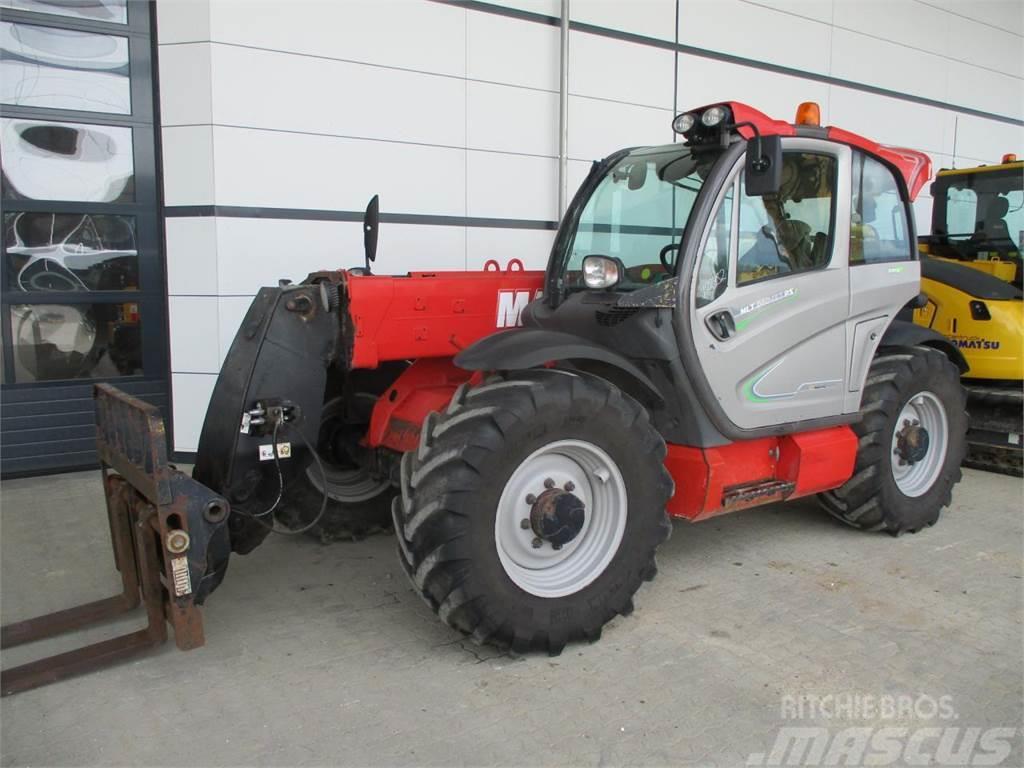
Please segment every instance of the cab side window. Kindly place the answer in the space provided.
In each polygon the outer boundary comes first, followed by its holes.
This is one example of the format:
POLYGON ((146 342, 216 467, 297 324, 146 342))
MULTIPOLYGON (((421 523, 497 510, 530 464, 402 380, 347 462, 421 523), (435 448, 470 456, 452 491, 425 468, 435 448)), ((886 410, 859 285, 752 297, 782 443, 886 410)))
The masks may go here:
POLYGON ((837 161, 834 156, 803 152, 788 152, 783 155, 782 182, 778 193, 759 197, 747 196, 741 181, 737 286, 758 281, 825 267, 830 261, 832 247, 837 161))
POLYGON ((728 287, 730 246, 732 230, 734 191, 737 185, 732 182, 711 222, 711 228, 704 246, 699 264, 695 296, 695 304, 697 308, 705 306, 721 296, 728 287))
POLYGON ((857 151, 853 158, 851 222, 849 261, 851 265, 907 260, 911 259, 914 253, 911 242, 907 207, 893 173, 883 163, 857 151))

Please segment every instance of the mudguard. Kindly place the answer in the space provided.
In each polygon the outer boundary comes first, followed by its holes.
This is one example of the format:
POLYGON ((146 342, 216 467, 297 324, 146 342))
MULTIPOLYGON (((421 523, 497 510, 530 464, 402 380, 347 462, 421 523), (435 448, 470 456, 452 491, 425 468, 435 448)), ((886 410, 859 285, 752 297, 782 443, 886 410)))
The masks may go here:
POLYGON ((538 367, 550 362, 595 362, 609 366, 627 375, 640 386, 657 405, 664 404, 664 398, 652 381, 632 362, 622 355, 587 339, 568 333, 532 328, 521 328, 501 332, 482 338, 459 353, 454 359, 455 364, 462 369, 476 371, 505 370, 520 370, 538 367))
POLYGON ((961 375, 968 371, 969 366, 962 352, 948 339, 932 329, 926 328, 904 320, 896 319, 889 326, 883 335, 879 346, 909 346, 920 345, 934 348, 944 353, 960 370, 961 375))

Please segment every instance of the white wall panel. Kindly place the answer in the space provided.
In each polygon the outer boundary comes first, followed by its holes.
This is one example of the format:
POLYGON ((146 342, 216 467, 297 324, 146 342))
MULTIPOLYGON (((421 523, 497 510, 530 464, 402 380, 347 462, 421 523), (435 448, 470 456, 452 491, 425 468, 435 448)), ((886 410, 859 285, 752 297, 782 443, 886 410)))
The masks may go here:
POLYGON ((672 108, 672 99, 674 57, 672 51, 581 32, 570 32, 570 47, 569 93, 663 108, 672 108))
POLYGON ((775 10, 829 24, 833 22, 833 7, 849 0, 746 0, 746 2, 775 10))
MULTIPOLYGON (((953 58, 1019 78, 1024 77, 1024 42, 1020 35, 995 28, 987 24, 980 23, 959 17, 952 17, 953 31, 946 54, 953 58)), ((1018 13, 1024 16, 1024 6, 1017 2, 1018 13)))
POLYGON ((254 295, 262 286, 275 286, 280 278, 298 282, 311 272, 324 269, 338 269, 362 266, 364 262, 361 224, 357 222, 309 221, 297 220, 218 217, 215 221, 218 253, 219 291, 222 295, 254 295))
POLYGON ((172 371, 199 373, 216 373, 220 367, 218 340, 218 301, 217 297, 170 296, 168 302, 171 366, 172 371))
POLYGON ((212 93, 211 48, 210 43, 189 43, 161 48, 159 61, 161 122, 163 126, 205 124, 212 123, 212 93))
POLYGON ((1024 158, 1024 128, 967 115, 960 115, 957 120, 957 140, 956 145, 957 163, 961 168, 966 164, 960 161, 964 158, 973 158, 989 164, 998 162, 1005 153, 1014 153, 1024 158))
POLYGON ((619 0, 577 0, 570 4, 571 21, 578 21, 610 29, 624 31, 653 38, 671 41, 674 37, 675 15, 675 0, 632 0, 626 3, 619 0))
POLYGON ((216 299, 218 322, 217 334, 219 342, 218 357, 218 370, 228 352, 236 334, 251 304, 253 296, 229 296, 216 299))
POLYGON ((671 123, 673 118, 671 109, 659 109, 611 102, 575 96, 569 98, 569 156, 575 159, 586 160, 600 159, 614 151, 629 146, 666 144, 672 141, 671 123))
POLYGON ((160 45, 183 42, 208 41, 210 37, 210 10, 208 2, 173 0, 163 0, 156 3, 157 39, 160 45))
POLYGON ((680 0, 679 39, 681 43, 807 71, 828 73, 831 26, 810 19, 738 0, 680 0))
POLYGON ((172 395, 174 451, 193 452, 197 449, 202 426, 211 395, 217 378, 216 374, 199 374, 173 373, 171 377, 172 395))
POLYGON ((221 45, 213 46, 214 120, 216 124, 360 137, 449 146, 465 145, 465 82, 460 79, 352 63, 221 45))
POLYGON ((210 295, 218 293, 218 259, 216 221, 213 217, 181 218, 171 217, 165 220, 167 290, 169 295, 210 295))
POLYGON ((722 62, 702 57, 680 54, 679 59, 679 93, 678 104, 680 112, 725 99, 744 102, 775 118, 792 120, 799 102, 814 101, 820 105, 822 121, 829 122, 829 86, 823 83, 790 76, 781 75, 747 66, 722 62))
POLYGON ((865 136, 881 143, 908 147, 930 152, 950 153, 952 149, 954 116, 949 111, 893 98, 884 97, 849 88, 832 86, 828 123, 865 136))
POLYGON ((378 256, 374 269, 375 273, 386 275, 401 275, 410 271, 465 270, 466 228, 454 226, 404 224, 382 224, 379 233, 378 256))
POLYGON ((499 0, 493 4, 500 6, 556 18, 560 17, 560 0, 499 0))
POLYGON ((1002 115, 1020 117, 1024 112, 1024 82, 1016 78, 954 61, 948 61, 948 99, 950 103, 1002 115))
POLYGON ((506 269, 511 259, 519 259, 527 270, 533 269, 543 270, 546 265, 555 234, 554 230, 535 230, 470 227, 467 231, 467 269, 472 270, 482 269, 485 263, 492 259, 497 261, 502 269, 506 269))
POLYGON ((212 129, 207 126, 190 126, 186 127, 164 127, 161 132, 163 178, 165 205, 171 206, 212 204, 214 200, 214 163, 212 129))
POLYGON ((465 215, 465 150, 246 129, 215 127, 217 204, 337 210, 363 210, 372 194, 380 193, 382 210, 409 213, 465 215))
POLYGON ((487 149, 517 153, 524 153, 556 157, 558 152, 558 94, 547 92, 471 81, 467 83, 467 147, 475 149, 487 149))
POLYGON ((841 0, 833 5, 834 12, 833 23, 838 27, 894 42, 902 46, 907 46, 942 55, 948 54, 948 43, 954 18, 947 12, 914 0, 859 0, 855 2, 841 0))
POLYGON ((558 179, 558 164, 557 159, 511 155, 489 152, 470 151, 467 155, 467 168, 466 187, 468 216, 544 220, 557 219, 558 179))
POLYGON ((211 0, 211 40, 263 48, 459 76, 465 75, 465 9, 419 0, 345 0, 338 2, 282 2, 278 0, 211 0))
POLYGON ((467 44, 466 48, 467 76, 471 79, 489 81, 546 90, 557 91, 559 86, 559 29, 553 26, 486 13, 467 13, 467 44))
POLYGON ((857 33, 836 28, 833 35, 831 75, 842 79, 941 101, 946 100, 946 81, 948 60, 942 57, 857 33))
POLYGON ((1020 4, 1015 0, 921 0, 923 3, 943 9, 962 18, 975 19, 991 26, 1009 31, 1019 35, 1024 35, 1024 15, 1021 11, 1020 4))

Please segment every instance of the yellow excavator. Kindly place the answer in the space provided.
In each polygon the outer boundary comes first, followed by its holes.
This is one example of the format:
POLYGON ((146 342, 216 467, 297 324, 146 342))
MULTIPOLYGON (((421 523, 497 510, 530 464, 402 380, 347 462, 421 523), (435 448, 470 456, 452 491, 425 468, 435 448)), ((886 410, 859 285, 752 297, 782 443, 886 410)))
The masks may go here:
POLYGON ((920 238, 922 257, 922 290, 928 301, 913 311, 913 321, 951 338, 971 366, 963 381, 968 393, 968 412, 971 418, 967 466, 1022 476, 1022 435, 1024 431, 1024 296, 1021 291, 1022 271, 1021 245, 1024 238, 1024 163, 1012 155, 1005 155, 1000 164, 939 171, 932 186, 933 206, 931 233, 920 238))

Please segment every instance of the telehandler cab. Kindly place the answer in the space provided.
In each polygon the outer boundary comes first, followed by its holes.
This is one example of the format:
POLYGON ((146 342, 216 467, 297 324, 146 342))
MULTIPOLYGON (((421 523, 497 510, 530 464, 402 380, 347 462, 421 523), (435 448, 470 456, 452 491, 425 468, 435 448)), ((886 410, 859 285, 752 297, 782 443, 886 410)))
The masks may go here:
MULTIPOLYGON (((631 612, 634 592, 656 574, 655 551, 671 530, 670 515, 696 521, 739 509, 817 494, 828 513, 851 526, 899 535, 935 524, 959 478, 967 425, 960 375, 967 365, 956 347, 936 332, 894 318, 920 295, 920 276, 910 204, 931 173, 927 155, 884 146, 837 128, 818 126, 815 105, 801 105, 796 124, 774 119, 733 101, 686 112, 673 121, 681 143, 621 150, 594 164, 562 220, 545 274, 489 263, 483 272, 419 272, 400 277, 371 275, 378 221, 374 200, 365 220, 367 268, 313 273, 302 284, 263 288, 253 302, 228 353, 209 406, 191 481, 155 453, 135 450, 130 428, 114 434, 109 463, 136 487, 136 507, 158 506, 164 569, 178 558, 177 579, 163 578, 164 600, 180 607, 201 603, 222 581, 230 552, 249 553, 272 531, 347 538, 393 523, 401 563, 416 590, 447 624, 483 643, 558 654, 569 641, 596 640, 611 617, 631 612), (879 215, 894 223, 886 238, 864 239, 864 228, 879 215), (159 506, 149 475, 179 482, 159 506)), ((100 435, 112 432, 100 413, 100 435)))

